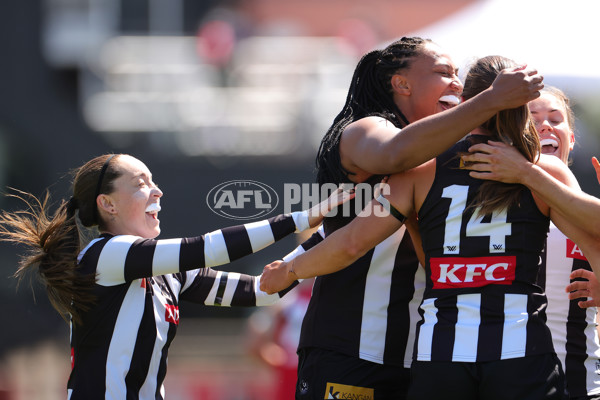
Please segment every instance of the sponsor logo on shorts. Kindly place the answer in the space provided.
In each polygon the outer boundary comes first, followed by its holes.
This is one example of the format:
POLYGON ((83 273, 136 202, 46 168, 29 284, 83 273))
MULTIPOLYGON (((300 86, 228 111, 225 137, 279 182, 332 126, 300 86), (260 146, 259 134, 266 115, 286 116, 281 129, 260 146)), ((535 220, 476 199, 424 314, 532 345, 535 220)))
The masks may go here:
POLYGON ((340 399, 363 400, 374 400, 374 388, 369 388, 359 387, 327 382, 326 387, 326 391, 324 399, 340 399))
POLYGON ((430 258, 431 276, 434 289, 464 288, 477 287, 481 287, 490 284, 498 284, 511 285, 515 278, 516 260, 516 256, 493 256, 489 257, 468 258, 460 257, 430 258))
POLYGON ((179 310, 178 306, 175 305, 165 304, 165 320, 168 322, 178 325, 179 323, 179 310))
POLYGON ((576 259, 583 260, 587 261, 587 259, 584 255, 582 250, 571 240, 567 238, 566 241, 567 246, 566 247, 566 257, 576 259))
POLYGON ((299 383, 299 390, 301 395, 304 395, 308 393, 309 387, 308 383, 306 380, 302 379, 299 383))

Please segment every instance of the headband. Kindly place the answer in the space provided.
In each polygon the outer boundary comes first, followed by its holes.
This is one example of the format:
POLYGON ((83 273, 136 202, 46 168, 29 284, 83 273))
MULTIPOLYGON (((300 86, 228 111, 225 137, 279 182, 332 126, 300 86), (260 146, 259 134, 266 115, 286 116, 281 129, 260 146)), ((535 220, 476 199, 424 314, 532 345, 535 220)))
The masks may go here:
POLYGON ((98 210, 97 209, 97 197, 99 196, 105 173, 111 160, 115 155, 114 153, 107 158, 102 167, 99 176, 95 195, 94 200, 94 205, 95 215, 98 210))

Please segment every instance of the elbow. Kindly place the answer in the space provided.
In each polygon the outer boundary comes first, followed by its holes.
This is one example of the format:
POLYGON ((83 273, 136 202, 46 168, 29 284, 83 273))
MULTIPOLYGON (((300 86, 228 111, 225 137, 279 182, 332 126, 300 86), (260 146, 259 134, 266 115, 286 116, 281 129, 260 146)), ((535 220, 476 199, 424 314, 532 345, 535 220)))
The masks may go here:
POLYGON ((386 156, 387 161, 387 165, 389 165, 389 171, 386 173, 402 173, 405 169, 405 159, 404 155, 400 153, 396 153, 392 152, 386 156))
POLYGON ((387 161, 387 165, 389 166, 388 171, 385 171, 386 174, 401 173, 406 171, 419 165, 417 162, 412 160, 411 154, 407 154, 407 152, 402 149, 398 149, 389 152, 385 157, 381 158, 387 161))
POLYGON ((339 258, 341 262, 343 262, 345 266, 350 265, 364 255, 369 249, 364 246, 359 238, 350 236, 343 241, 342 253, 339 258))

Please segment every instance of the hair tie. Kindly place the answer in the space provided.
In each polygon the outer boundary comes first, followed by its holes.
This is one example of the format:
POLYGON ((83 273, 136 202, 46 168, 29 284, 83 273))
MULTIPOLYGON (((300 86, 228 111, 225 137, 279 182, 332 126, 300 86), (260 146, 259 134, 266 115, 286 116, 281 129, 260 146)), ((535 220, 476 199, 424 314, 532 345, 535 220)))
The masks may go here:
POLYGON ((93 205, 94 211, 94 215, 98 212, 97 205, 97 198, 100 194, 104 176, 109 164, 111 160, 115 155, 114 153, 107 158, 102 167, 99 176, 97 184, 96 192, 94 198, 93 205))
POLYGON ((73 197, 72 196, 66 204, 67 217, 70 218, 74 216, 76 211, 79 207, 78 201, 73 197))

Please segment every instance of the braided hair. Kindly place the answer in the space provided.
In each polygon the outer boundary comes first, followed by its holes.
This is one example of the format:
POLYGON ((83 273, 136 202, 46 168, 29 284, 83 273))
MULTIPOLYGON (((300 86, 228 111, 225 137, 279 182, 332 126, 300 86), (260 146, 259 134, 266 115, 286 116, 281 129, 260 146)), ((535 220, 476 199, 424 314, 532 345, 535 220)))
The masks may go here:
POLYGON ((401 128, 410 123, 394 102, 391 81, 392 76, 400 70, 408 68, 413 58, 421 53, 424 47, 430 40, 417 37, 404 37, 382 50, 375 50, 363 56, 357 65, 355 69, 345 103, 341 111, 336 117, 321 142, 316 160, 317 176, 317 182, 321 185, 325 183, 333 183, 337 184, 349 182, 348 173, 341 165, 339 146, 341 135, 345 128, 351 123, 367 116, 379 116, 392 122, 396 127, 401 128))

